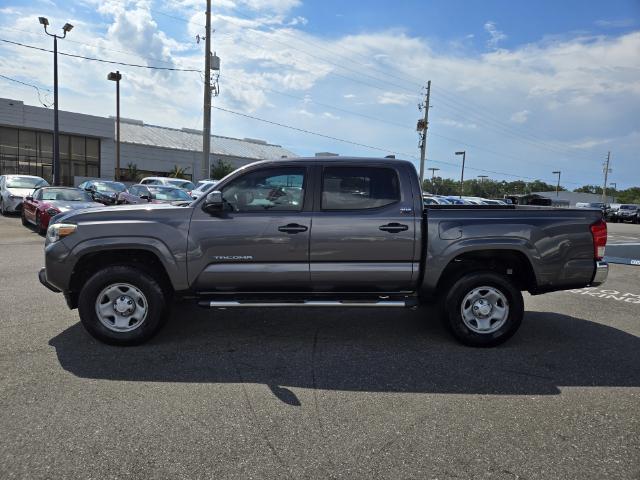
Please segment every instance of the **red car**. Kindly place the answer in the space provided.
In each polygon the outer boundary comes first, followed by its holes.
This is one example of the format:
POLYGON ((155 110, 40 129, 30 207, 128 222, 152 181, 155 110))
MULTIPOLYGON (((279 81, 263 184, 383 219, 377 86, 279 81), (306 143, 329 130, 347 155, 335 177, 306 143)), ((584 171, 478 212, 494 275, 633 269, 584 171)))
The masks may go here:
POLYGON ((34 224, 39 234, 44 234, 47 230, 50 219, 57 214, 79 209, 99 207, 104 207, 101 203, 94 202, 90 194, 80 189, 71 187, 43 187, 36 190, 33 195, 26 197, 22 207, 22 223, 26 226, 34 224))

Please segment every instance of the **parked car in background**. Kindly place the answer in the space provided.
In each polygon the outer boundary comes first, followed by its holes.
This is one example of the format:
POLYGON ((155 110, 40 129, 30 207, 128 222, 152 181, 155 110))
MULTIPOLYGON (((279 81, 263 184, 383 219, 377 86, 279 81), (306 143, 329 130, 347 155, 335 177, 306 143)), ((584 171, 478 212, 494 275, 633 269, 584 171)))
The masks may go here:
POLYGON ((27 175, 2 175, 0 178, 0 211, 3 216, 10 212, 20 212, 25 197, 31 195, 36 188, 48 185, 47 181, 40 177, 27 175))
POLYGON ((445 197, 445 199, 454 205, 471 205, 471 203, 461 198, 454 196, 449 196, 445 197))
POLYGON ((605 219, 610 222, 615 223, 618 221, 618 211, 621 205, 621 204, 617 203, 613 203, 609 205, 609 209, 606 212, 605 219))
POLYGON ((506 205, 506 202, 502 201, 504 200, 490 199, 485 199, 483 198, 482 200, 483 204, 490 205, 506 205))
POLYGON ((213 186, 217 184, 218 180, 200 180, 197 185, 195 189, 191 191, 191 196, 194 200, 198 198, 206 192, 213 186))
POLYGON ((139 185, 133 185, 123 192, 119 193, 117 201, 118 204, 164 203, 183 202, 189 203, 193 200, 188 193, 181 189, 176 187, 163 185, 139 185))
POLYGON ((26 226, 32 223, 40 234, 44 234, 48 228, 49 220, 57 214, 87 208, 103 207, 102 203, 94 202, 89 193, 81 189, 72 187, 42 187, 35 190, 33 195, 25 197, 22 210, 22 224, 26 226))
POLYGON ((116 204, 118 194, 126 190, 126 186, 122 183, 113 181, 99 180, 89 180, 81 184, 77 187, 89 193, 94 201, 107 205, 112 205, 116 204))
POLYGON ((449 205, 452 203, 451 202, 442 197, 430 195, 423 195, 423 204, 424 206, 431 205, 449 205))
POLYGON ((197 187, 190 181, 185 179, 181 179, 169 177, 144 177, 139 183, 143 185, 163 185, 172 186, 183 189, 189 193, 197 187))
POLYGON ((616 215, 616 221, 624 222, 639 223, 640 219, 639 217, 640 213, 637 205, 629 204, 621 204, 616 215))

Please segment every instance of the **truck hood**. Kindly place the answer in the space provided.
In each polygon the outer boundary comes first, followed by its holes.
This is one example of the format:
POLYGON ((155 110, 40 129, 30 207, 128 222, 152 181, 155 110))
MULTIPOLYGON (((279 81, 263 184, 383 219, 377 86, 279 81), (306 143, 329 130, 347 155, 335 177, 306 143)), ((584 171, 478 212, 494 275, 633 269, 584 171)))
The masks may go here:
POLYGON ((100 207, 69 211, 58 214, 52 219, 51 224, 64 222, 76 224, 83 221, 115 221, 113 222, 144 220, 152 216, 154 212, 165 210, 186 210, 185 206, 176 205, 168 203, 157 204, 151 203, 114 206, 103 206, 99 203, 100 207))
POLYGON ((89 208, 96 208, 103 207, 103 205, 97 202, 91 202, 69 201, 47 201, 47 206, 50 208, 55 208, 62 212, 68 212, 73 210, 77 210, 89 208))

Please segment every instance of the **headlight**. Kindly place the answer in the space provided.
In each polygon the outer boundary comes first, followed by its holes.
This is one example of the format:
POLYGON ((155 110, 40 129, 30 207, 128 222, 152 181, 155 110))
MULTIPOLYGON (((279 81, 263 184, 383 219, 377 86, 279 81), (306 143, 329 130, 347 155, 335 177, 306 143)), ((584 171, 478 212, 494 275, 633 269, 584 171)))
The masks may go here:
POLYGON ((46 211, 47 214, 51 216, 57 215, 57 214, 61 212, 58 209, 54 208, 48 208, 46 211))
POLYGON ((51 243, 55 242, 75 232, 77 228, 77 225, 60 223, 49 226, 46 236, 47 240, 51 243))

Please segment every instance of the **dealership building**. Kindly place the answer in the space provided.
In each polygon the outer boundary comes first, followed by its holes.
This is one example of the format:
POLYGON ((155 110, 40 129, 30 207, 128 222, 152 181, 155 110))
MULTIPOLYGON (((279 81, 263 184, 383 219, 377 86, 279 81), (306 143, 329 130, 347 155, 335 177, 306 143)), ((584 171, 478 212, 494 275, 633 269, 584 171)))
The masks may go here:
MULTIPOLYGON (((165 175, 176 166, 184 169, 187 177, 192 178, 194 172, 199 172, 202 156, 202 131, 187 128, 177 129, 145 124, 142 120, 121 119, 120 132, 120 167, 124 174, 129 165, 134 165, 142 176, 165 175)), ((37 175, 51 182, 53 157, 53 109, 26 105, 22 101, 0 98, 0 174, 14 174, 37 175)), ((64 111, 59 111, 61 182, 66 185, 76 185, 86 178, 114 179, 116 159, 115 119, 64 111)), ((258 160, 294 157, 294 153, 278 145, 273 145, 261 140, 232 138, 212 135, 211 140, 211 151, 210 158, 212 167, 219 159, 229 163, 235 168, 258 160)))

